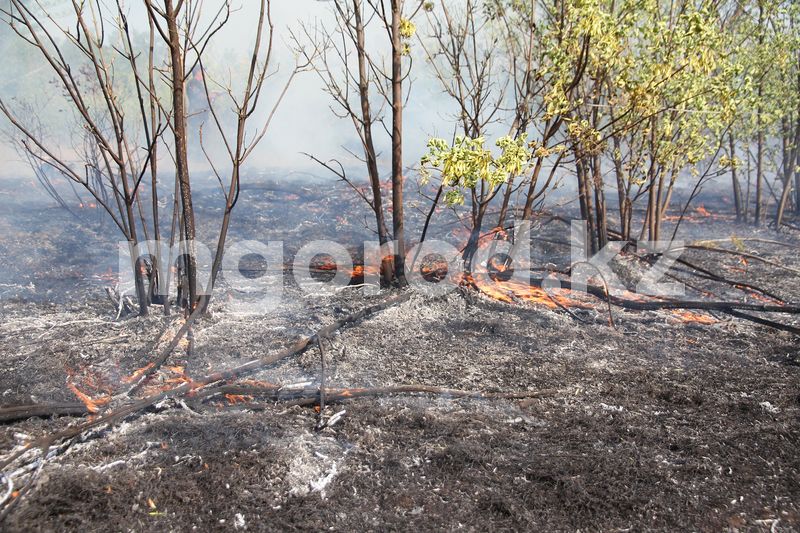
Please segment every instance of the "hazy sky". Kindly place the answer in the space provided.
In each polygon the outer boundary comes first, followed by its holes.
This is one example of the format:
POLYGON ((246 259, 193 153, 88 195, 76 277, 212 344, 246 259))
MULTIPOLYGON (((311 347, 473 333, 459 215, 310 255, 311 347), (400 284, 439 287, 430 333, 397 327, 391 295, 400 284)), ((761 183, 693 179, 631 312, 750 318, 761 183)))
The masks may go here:
MULTIPOLYGON (((326 175, 327 171, 310 161, 302 152, 312 153, 321 159, 337 158, 356 163, 341 146, 346 146, 355 151, 359 148, 351 121, 337 118, 331 111, 331 98, 324 92, 316 72, 306 72, 297 77, 276 115, 269 132, 250 162, 251 168, 266 169, 272 168, 293 169, 326 175)), ((414 53, 414 69, 412 91, 405 117, 406 166, 414 165, 424 151, 427 140, 431 135, 451 136, 453 128, 449 105, 432 76, 419 49, 414 53)), ((297 32, 303 23, 331 25, 330 2, 315 0, 272 0, 276 53, 274 64, 278 72, 269 82, 271 89, 261 108, 262 113, 270 111, 275 96, 282 88, 295 62, 290 32, 297 32)), ((215 39, 212 54, 218 64, 248 60, 247 50, 253 39, 258 4, 257 0, 240 0, 237 4, 240 9, 234 13, 226 30, 215 39)), ((51 75, 33 56, 15 67, 15 76, 32 76, 45 82, 51 75)), ((0 156, 6 164, 0 168, 0 176, 16 176, 26 168, 14 163, 16 157, 5 146, 0 149, 0 156)), ((130 1, 130 24, 135 31, 147 32, 139 1, 130 1)), ((0 92, 5 99, 16 95, 8 82, 0 81, 0 92)), ((0 32, 0 37, 7 44, 17 38, 4 27, 0 32)), ((53 1, 56 10, 65 9, 64 0, 53 1)), ((381 148, 386 149, 386 135, 379 137, 381 148)), ((380 37, 376 42, 385 42, 385 35, 380 37)))

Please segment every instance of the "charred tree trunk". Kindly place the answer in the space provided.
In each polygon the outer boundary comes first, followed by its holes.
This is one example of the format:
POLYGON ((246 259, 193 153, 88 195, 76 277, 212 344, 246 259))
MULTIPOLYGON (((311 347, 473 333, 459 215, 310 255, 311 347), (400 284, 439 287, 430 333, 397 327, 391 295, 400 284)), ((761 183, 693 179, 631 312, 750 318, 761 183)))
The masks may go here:
POLYGON ((367 70, 367 61, 365 45, 365 31, 362 16, 362 9, 361 0, 354 0, 354 9, 356 25, 359 82, 358 86, 364 134, 365 152, 367 166, 373 197, 373 204, 380 243, 384 244, 390 240, 384 216, 380 177, 378 168, 376 151, 374 145, 372 129, 373 118, 371 112, 369 97, 369 80, 367 70))
MULTIPOLYGON (((380 244, 385 244, 391 240, 387 227, 384 212, 383 202, 379 171, 377 161, 377 154, 375 149, 372 129, 373 119, 370 105, 369 94, 368 58, 365 46, 365 29, 363 20, 361 0, 353 0, 359 80, 358 85, 365 157, 372 193, 372 208, 375 215, 378 235, 380 244)), ((393 263, 381 260, 381 273, 385 283, 390 283, 395 279, 393 263)))
POLYGON ((473 222, 473 227, 467 244, 462 255, 464 262, 464 267, 466 272, 472 272, 472 263, 474 256, 478 249, 481 234, 485 215, 489 203, 488 201, 480 204, 473 222))

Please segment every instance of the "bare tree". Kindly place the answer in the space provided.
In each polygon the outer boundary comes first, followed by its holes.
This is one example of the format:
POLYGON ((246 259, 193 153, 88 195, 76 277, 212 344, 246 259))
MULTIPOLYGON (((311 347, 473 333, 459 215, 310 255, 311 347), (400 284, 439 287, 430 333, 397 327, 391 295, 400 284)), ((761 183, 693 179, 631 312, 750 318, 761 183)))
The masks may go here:
MULTIPOLYGON (((196 258, 193 243, 196 233, 189 163, 189 111, 187 107, 186 82, 198 66, 204 72, 203 59, 212 41, 229 20, 233 8, 230 0, 220 0, 211 9, 200 0, 143 0, 148 27, 146 46, 135 46, 124 2, 73 2, 70 23, 58 20, 38 1, 10 0, 8 8, 2 10, 5 20, 18 36, 38 51, 59 82, 80 131, 84 132, 84 150, 65 150, 45 137, 35 120, 27 120, 7 102, 0 98, 0 110, 15 128, 21 145, 33 160, 55 170, 90 193, 105 210, 129 242, 140 314, 146 314, 155 296, 169 292, 169 262, 160 257, 158 249, 150 250, 148 262, 137 251, 140 242, 162 238, 158 210, 159 146, 163 147, 173 164, 176 195, 170 241, 175 242, 176 221, 180 223, 179 241, 187 243, 185 280, 188 310, 205 310, 210 298, 198 298, 196 258), (142 204, 142 184, 149 173, 152 201, 149 214, 142 204), (149 276, 151 296, 147 295, 146 280, 149 276)), ((220 267, 231 216, 238 197, 242 166, 264 135, 277 106, 297 73, 304 69, 297 64, 268 117, 248 141, 248 125, 259 106, 272 57, 273 29, 269 0, 260 0, 250 64, 240 98, 231 87, 225 88, 237 118, 235 134, 226 131, 219 106, 214 107, 204 75, 204 88, 215 128, 219 131, 230 159, 229 187, 208 291, 209 296, 220 267)))
MULTIPOLYGON (((0 99, 0 109, 20 135, 19 141, 32 158, 57 171, 86 190, 109 215, 130 244, 140 314, 147 314, 148 306, 145 284, 145 266, 134 252, 140 240, 141 227, 137 221, 136 210, 140 205, 139 188, 148 167, 155 146, 165 127, 146 112, 142 95, 138 94, 142 123, 158 125, 155 130, 138 131, 126 125, 126 112, 118 81, 121 67, 107 56, 112 52, 128 58, 127 47, 130 41, 127 26, 118 20, 117 30, 124 37, 119 48, 107 45, 106 19, 101 4, 73 2, 74 25, 64 26, 37 2, 32 3, 10 0, 8 7, 2 11, 6 21, 18 36, 37 50, 56 76, 81 128, 86 134, 93 153, 99 154, 99 162, 76 154, 67 154, 48 144, 41 131, 34 129, 5 101, 0 99), (112 192, 110 201, 103 193, 96 179, 89 176, 103 176, 100 180, 112 192), (72 64, 68 58, 74 51, 80 54, 80 64, 72 64), (82 170, 70 159, 70 155, 77 157, 82 170)), ((132 60, 126 63, 135 79, 140 78, 137 63, 132 60)))
POLYGON ((318 60, 313 61, 299 38, 295 37, 298 48, 313 65, 325 88, 334 101, 337 117, 351 119, 363 149, 363 156, 356 156, 365 164, 370 185, 369 196, 348 176, 345 167, 336 159, 325 161, 315 156, 310 156, 351 186, 368 205, 375 216, 377 235, 382 246, 393 240, 393 266, 383 262, 383 276, 385 281, 403 284, 405 279, 405 229, 404 222, 403 109, 407 96, 404 86, 411 69, 403 64, 409 51, 408 41, 413 35, 414 28, 411 21, 425 3, 417 0, 407 12, 404 0, 334 0, 332 6, 337 26, 332 30, 304 28, 305 35, 302 40, 311 42, 319 52, 318 60), (391 141, 391 191, 392 233, 388 231, 381 186, 375 127, 382 124, 391 141), (391 108, 391 127, 385 126, 384 107, 391 108), (373 33, 380 46, 368 46, 367 39, 373 33), (386 50, 391 65, 387 68, 380 50, 386 50))

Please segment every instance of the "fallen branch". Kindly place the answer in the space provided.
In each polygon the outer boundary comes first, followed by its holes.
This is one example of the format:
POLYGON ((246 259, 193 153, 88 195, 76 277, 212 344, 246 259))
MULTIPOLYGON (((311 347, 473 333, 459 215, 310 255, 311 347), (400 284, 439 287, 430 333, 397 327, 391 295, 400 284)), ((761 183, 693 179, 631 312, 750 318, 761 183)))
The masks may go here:
MULTIPOLYGON (((412 293, 407 291, 351 314, 321 329, 313 335, 302 338, 289 347, 278 352, 227 370, 215 372, 168 390, 124 404, 108 408, 97 416, 77 425, 32 441, 11 454, 0 463, 0 470, 4 470, 22 456, 32 450, 38 449, 42 451, 42 457, 46 456, 49 449, 56 443, 73 438, 93 428, 117 423, 129 416, 165 400, 188 395, 210 384, 233 380, 237 378, 266 368, 285 358, 302 353, 314 343, 317 338, 330 336, 339 329, 363 319, 379 311, 411 299, 412 293)), ((191 324, 188 319, 186 324, 191 324)))
POLYGON ((776 294, 768 290, 756 285, 747 282, 731 280, 704 268, 683 259, 678 259, 677 262, 698 272, 686 272, 697 277, 726 284, 740 290, 746 289, 750 291, 759 293, 780 303, 784 302, 782 298, 776 294))
MULTIPOLYGON (((265 401, 278 402, 291 402, 295 404, 306 405, 339 402, 357 398, 417 394, 434 395, 449 399, 482 399, 486 400, 507 399, 531 399, 552 396, 559 393, 559 389, 546 389, 534 391, 505 392, 464 390, 424 385, 404 385, 369 388, 351 388, 311 387, 295 388, 266 383, 254 385, 239 383, 227 383, 222 385, 191 390, 184 395, 196 405, 214 398, 226 396, 259 398, 265 401)), ((19 413, 16 418, 0 418, 4 421, 26 418, 23 413, 28 412, 28 417, 53 415, 58 406, 35 405, 31 406, 18 406, 3 408, 0 412, 19 413)), ((84 406, 75 405, 74 412, 62 414, 82 415, 89 414, 84 406)))
POLYGON ((771 320, 735 310, 724 311, 727 314, 734 317, 750 321, 776 329, 792 333, 800 336, 800 328, 771 320))
POLYGON ((0 407, 0 423, 3 423, 32 418, 58 416, 82 416, 90 413, 85 405, 81 403, 64 403, 62 404, 46 404, 24 405, 5 407, 0 407))
MULTIPOLYGON (((185 335, 189 332, 192 325, 203 313, 196 309, 191 315, 189 315, 167 345, 161 351, 158 357, 145 367, 145 369, 134 375, 134 379, 132 383, 124 394, 125 396, 132 397, 144 384, 152 375, 160 369, 181 341, 185 335)), ((158 340, 155 342, 154 347, 161 343, 169 329, 169 325, 159 336, 158 340)))
MULTIPOLYGON (((586 292, 596 297, 604 300, 608 299, 615 306, 631 310, 654 310, 677 309, 715 311, 726 312, 730 310, 789 314, 800 314, 800 304, 793 303, 779 304, 757 304, 753 303, 703 300, 670 300, 666 299, 652 300, 634 300, 612 295, 608 295, 603 287, 595 285, 585 285, 586 292)), ((572 290, 572 284, 567 280, 558 280, 561 285, 560 289, 572 290)), ((543 280, 531 279, 531 286, 541 288, 543 280)))
POLYGON ((700 250, 724 254, 731 255, 761 262, 768 265, 797 274, 800 274, 800 270, 770 260, 757 255, 745 252, 712 246, 694 244, 676 248, 670 250, 671 252, 675 252, 687 249, 700 250))
POLYGON ((216 397, 228 395, 257 397, 274 402, 301 401, 316 405, 324 398, 327 403, 358 398, 415 394, 434 395, 450 399, 482 399, 486 400, 507 399, 528 399, 552 396, 562 391, 555 389, 528 391, 503 392, 464 390, 424 385, 405 385, 365 388, 306 387, 295 389, 287 386, 283 387, 271 384, 263 385, 245 385, 233 383, 204 389, 191 396, 195 404, 216 397))

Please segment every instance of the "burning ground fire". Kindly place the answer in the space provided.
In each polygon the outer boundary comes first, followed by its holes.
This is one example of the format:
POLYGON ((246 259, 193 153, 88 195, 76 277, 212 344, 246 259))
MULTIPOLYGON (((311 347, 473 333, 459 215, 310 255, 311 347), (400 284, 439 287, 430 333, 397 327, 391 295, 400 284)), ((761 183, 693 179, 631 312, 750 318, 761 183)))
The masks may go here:
MULTIPOLYGON (((84 405, 91 414, 99 413, 103 407, 110 403, 114 395, 114 387, 110 385, 111 379, 100 375, 95 371, 88 369, 77 371, 67 368, 67 387, 84 405)), ((185 372, 185 367, 181 365, 174 365, 161 368, 152 375, 148 377, 142 390, 143 395, 147 396, 168 391, 185 384, 193 385, 195 381, 185 372)), ((270 391, 280 389, 273 383, 250 379, 237 381, 238 385, 251 390, 259 390, 270 391)), ((119 383, 129 385, 137 382, 149 371, 154 367, 154 362, 135 370, 129 375, 119 379, 119 383)), ((222 395, 229 405, 245 404, 254 401, 254 396, 247 394, 240 394, 230 393, 222 395)))
POLYGON ((712 325, 718 323, 719 320, 709 315, 681 310, 675 310, 671 312, 673 317, 682 323, 690 323, 704 325, 712 325))
POLYGON ((80 387, 74 382, 78 380, 78 372, 67 368, 67 379, 66 383, 67 387, 86 407, 90 413, 96 413, 100 411, 102 407, 108 404, 112 398, 112 390, 107 381, 101 377, 95 372, 87 369, 83 371, 80 380, 80 387), (84 392, 91 389, 92 393, 84 392))
MULTIPOLYGON (((566 289, 546 289, 514 278, 508 268, 497 255, 484 264, 476 265, 471 273, 460 273, 452 278, 461 285, 475 290, 491 299, 510 304, 534 304, 553 310, 561 308, 600 309, 606 303, 596 297, 566 289)), ((155 363, 150 363, 115 381, 122 385, 130 385, 141 382, 143 394, 158 394, 187 384, 192 388, 194 383, 183 365, 164 366, 153 373, 155 363)), ((98 413, 111 402, 113 395, 121 388, 108 386, 109 380, 101 377, 94 372, 77 372, 68 370, 67 387, 86 407, 90 413, 98 413)), ((718 319, 708 314, 683 310, 672 310, 667 312, 668 319, 685 324, 712 325, 719 323, 718 319)), ((443 279, 448 276, 448 264, 441 260, 423 262, 420 268, 423 276, 428 280, 443 279)), ((381 266, 357 264, 350 273, 350 285, 357 285, 365 283, 367 275, 379 277, 381 266)), ((481 237, 477 246, 484 251, 498 241, 509 241, 509 235, 501 228, 495 228, 481 237)), ((230 405, 246 404, 253 401, 253 395, 237 391, 218 396, 230 405)), ((331 257, 324 257, 311 265, 311 270, 320 273, 330 273, 337 271, 337 265, 331 257)), ((771 304, 779 302, 741 286, 737 286, 753 299, 771 304)), ((631 301, 647 302, 650 298, 626 291, 618 297, 631 301)), ((276 385, 264 382, 253 382, 248 385, 251 389, 275 389, 276 385)), ((714 216, 701 206, 695 210, 695 216, 708 217, 714 216)), ((467 243, 468 235, 462 233, 463 242, 467 243)), ((391 261, 391 256, 386 256, 383 261, 391 261)), ((599 284, 597 279, 589 282, 599 284)))
POLYGON ((95 397, 94 398, 83 392, 73 383, 68 380, 67 386, 86 407, 89 412, 94 414, 99 412, 101 407, 108 404, 112 400, 110 396, 95 397))
MULTIPOLYGON (((461 272, 451 278, 461 286, 473 289, 491 299, 510 304, 527 304, 538 305, 553 310, 560 308, 585 309, 599 309, 605 306, 605 302, 598 302, 597 297, 567 289, 548 289, 512 277, 507 266, 496 255, 485 264, 473 266, 472 272, 461 272)), ((707 314, 688 311, 676 310, 668 312, 669 316, 682 323, 705 325, 717 324, 719 320, 707 314)), ((424 278, 430 281, 447 278, 449 267, 443 260, 423 263, 419 268, 424 278)), ((374 265, 356 264, 350 273, 351 278, 350 285, 355 286, 365 283, 365 274, 380 277, 380 268, 374 265)), ((478 249, 485 250, 498 241, 509 241, 509 234, 502 228, 494 228, 479 238, 478 249)), ((337 265, 331 257, 324 257, 311 265, 312 272, 329 273, 337 271, 337 265)), ((626 290, 617 296, 628 301, 644 302, 653 301, 649 298, 626 290)), ((453 237, 460 238, 465 247, 470 233, 463 227, 452 232, 453 237)), ((767 303, 779 303, 773 300, 739 286, 755 299, 767 303)), ((707 217, 714 216, 701 205, 695 211, 698 216, 707 217)), ((599 278, 590 278, 589 283, 602 287, 603 281, 599 278)), ((383 261, 391 261, 391 256, 386 256, 383 261)), ((709 292, 704 296, 712 296, 709 292)))
POLYGON ((692 213, 687 212, 686 214, 668 215, 664 217, 663 221, 676 222, 682 219, 684 221, 701 221, 704 219, 721 219, 728 218, 724 215, 719 215, 711 212, 702 204, 696 207, 692 213))

